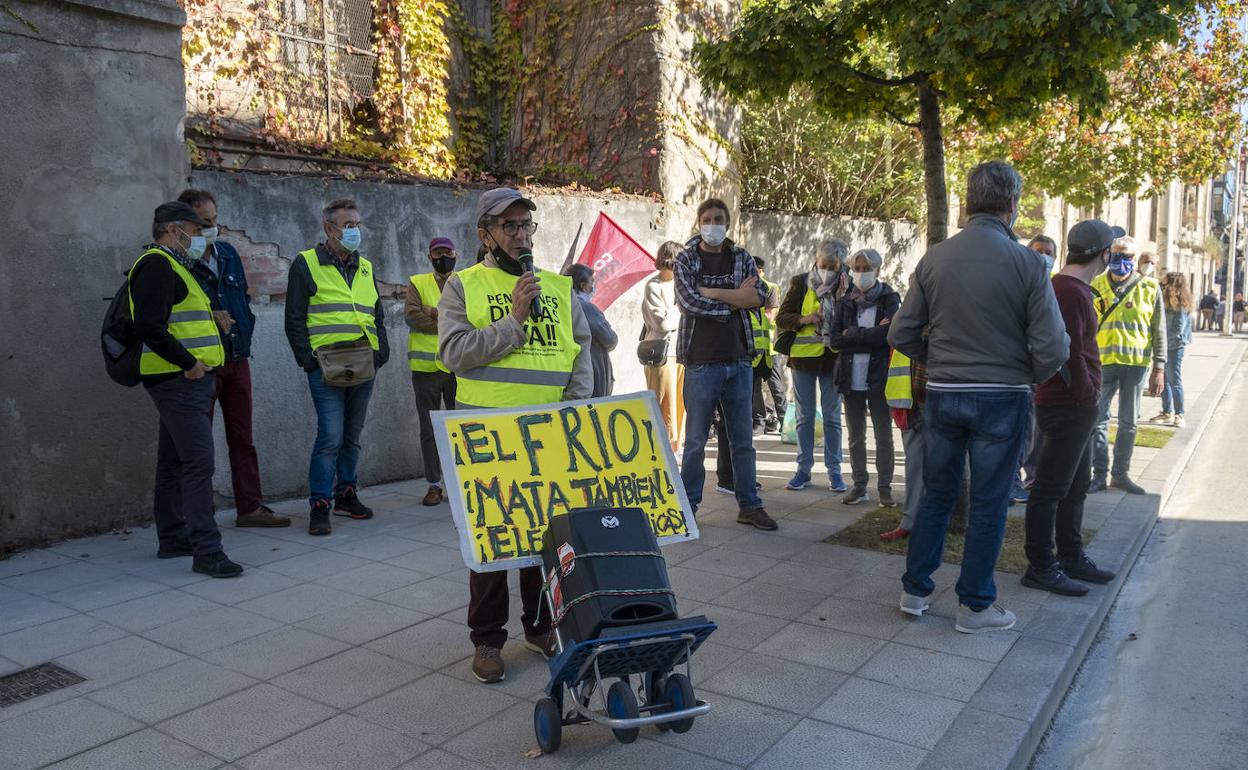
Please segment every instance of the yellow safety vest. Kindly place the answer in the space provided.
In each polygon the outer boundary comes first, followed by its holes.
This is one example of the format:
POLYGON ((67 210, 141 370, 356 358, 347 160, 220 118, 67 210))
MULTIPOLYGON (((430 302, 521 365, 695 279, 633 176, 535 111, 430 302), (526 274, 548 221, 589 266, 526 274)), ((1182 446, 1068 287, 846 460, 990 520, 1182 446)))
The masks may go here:
POLYGON ((891 354, 885 388, 886 400, 890 407, 910 410, 913 406, 913 395, 911 373, 911 359, 898 350, 894 349, 891 354))
MULTIPOLYGON (((1103 366, 1112 364, 1147 367, 1152 360, 1150 331, 1159 288, 1158 282, 1154 278, 1142 277, 1131 289, 1105 321, 1098 326, 1097 339, 1103 366)), ((1105 272, 1093 279, 1091 286, 1096 296, 1094 302, 1099 320, 1114 304, 1116 297, 1110 279, 1105 272)))
POLYGON ((352 285, 348 285, 342 274, 334 265, 321 265, 315 248, 301 253, 317 291, 309 300, 307 321, 310 343, 314 351, 325 345, 367 338, 373 350, 379 349, 374 310, 379 296, 376 287, 371 263, 363 257, 358 257, 358 264, 352 285))
MULTIPOLYGON (((172 307, 167 323, 168 332, 180 342, 189 353, 206 366, 213 367, 223 365, 225 356, 216 323, 213 318, 210 300, 189 271, 161 248, 152 248, 143 253, 132 268, 132 273, 144 258, 155 254, 166 258, 176 274, 187 287, 187 296, 172 307)), ((182 372, 182 367, 168 361, 143 344, 140 359, 140 375, 155 375, 182 372)), ((131 318, 134 318, 134 301, 127 288, 131 318)))
MULTIPOLYGON (((438 356, 438 337, 436 333, 426 333, 414 329, 409 332, 408 351, 409 369, 414 372, 448 371, 438 356)), ((417 291, 425 307, 436 307, 440 299, 441 292, 433 272, 410 276, 410 281, 417 291)))
MULTIPOLYGON (((790 358, 820 357, 825 349, 824 339, 819 335, 816 325, 805 325, 798 329, 796 336, 790 352, 790 358)), ((820 305, 817 295, 812 289, 807 288, 801 307, 801 315, 805 316, 817 311, 820 305)))
MULTIPOLYGON (((767 315, 766 309, 765 304, 748 312, 753 336, 756 354, 751 366, 757 367, 765 356, 768 367, 773 366, 774 359, 773 332, 773 326, 771 320, 767 315)), ((777 289, 776 285, 763 280, 769 298, 777 289)))
MULTIPOLYGON (((574 338, 572 315, 574 298, 571 278, 540 270, 542 311, 539 317, 530 317, 524 326, 527 342, 495 362, 457 372, 457 400, 461 405, 471 407, 506 407, 535 405, 560 402, 569 383, 580 347, 574 338)), ((510 299, 518 278, 498 268, 479 263, 457 273, 463 289, 467 319, 476 329, 490 326, 510 312, 510 299)))

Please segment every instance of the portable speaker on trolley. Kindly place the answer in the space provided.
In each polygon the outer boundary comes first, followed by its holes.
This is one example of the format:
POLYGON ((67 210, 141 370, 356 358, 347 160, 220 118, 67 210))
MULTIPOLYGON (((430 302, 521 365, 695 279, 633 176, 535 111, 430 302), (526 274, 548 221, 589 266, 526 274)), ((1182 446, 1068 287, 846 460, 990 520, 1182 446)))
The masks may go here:
POLYGON ((690 658, 716 626, 702 616, 680 619, 661 551, 647 515, 639 508, 580 508, 551 520, 543 545, 544 605, 551 615, 558 653, 549 663, 552 676, 535 708, 534 725, 539 746, 545 754, 558 750, 563 725, 597 722, 612 728, 617 739, 625 744, 635 740, 642 726, 655 725, 660 731, 687 732, 696 717, 708 713, 710 706, 694 696, 690 658), (595 692, 599 697, 599 709, 593 706, 595 692), (684 673, 673 671, 683 664, 684 673))

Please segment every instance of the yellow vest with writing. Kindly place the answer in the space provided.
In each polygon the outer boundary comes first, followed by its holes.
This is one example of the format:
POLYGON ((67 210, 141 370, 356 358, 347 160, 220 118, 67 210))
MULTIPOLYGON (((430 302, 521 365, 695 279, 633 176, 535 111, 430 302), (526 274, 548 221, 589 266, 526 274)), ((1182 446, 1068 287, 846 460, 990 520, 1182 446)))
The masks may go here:
POLYGON ((374 311, 378 298, 371 262, 359 256, 355 276, 350 287, 336 266, 321 264, 314 248, 301 253, 316 288, 316 293, 309 298, 307 322, 311 347, 314 351, 325 345, 367 338, 373 350, 379 349, 374 311))
MULTIPOLYGON (((1112 364, 1147 367, 1152 359, 1151 327, 1159 288, 1158 282, 1154 278, 1142 277, 1132 288, 1098 329, 1097 341, 1103 366, 1112 364)), ((1094 302, 1099 320, 1117 300, 1108 273, 1101 273, 1091 283, 1095 296, 1094 302)))
MULTIPOLYGON (((213 319, 210 300, 189 271, 162 249, 152 248, 145 252, 136 262, 131 273, 145 257, 162 257, 168 261, 174 272, 187 287, 187 296, 172 307, 167 323, 168 332, 181 343, 191 355, 206 366, 215 367, 224 364, 224 349, 220 339, 217 325, 213 319)), ((155 375, 182 372, 181 367, 166 360, 144 345, 140 357, 140 375, 155 375)), ((129 300, 130 316, 134 318, 134 302, 131 294, 129 300)))
MULTIPOLYGON (((819 334, 815 325, 804 325, 798 329, 795 339, 790 352, 790 358, 820 357, 825 349, 823 338, 819 334)), ((807 288, 801 307, 801 315, 805 316, 818 311, 820 306, 818 298, 814 291, 807 288)))
POLYGON ((898 350, 894 349, 891 354, 885 388, 886 400, 890 407, 910 410, 913 406, 913 395, 911 375, 911 359, 898 350))
MULTIPOLYGON (((456 399, 463 407, 502 407, 525 406, 560 402, 570 381, 580 346, 574 339, 572 315, 573 292, 571 278, 540 270, 541 294, 541 314, 536 318, 531 316, 524 326, 527 342, 497 361, 482 366, 455 372, 457 379, 456 399)), ((498 268, 479 263, 457 273, 463 289, 467 319, 475 328, 486 328, 510 313, 510 298, 518 278, 498 268)))
MULTIPOLYGON (((436 333, 427 333, 413 329, 409 331, 408 352, 409 369, 414 372, 448 371, 438 356, 438 337, 436 333)), ((440 299, 441 292, 433 272, 410 276, 410 281, 419 294, 422 304, 426 307, 436 307, 440 299)))

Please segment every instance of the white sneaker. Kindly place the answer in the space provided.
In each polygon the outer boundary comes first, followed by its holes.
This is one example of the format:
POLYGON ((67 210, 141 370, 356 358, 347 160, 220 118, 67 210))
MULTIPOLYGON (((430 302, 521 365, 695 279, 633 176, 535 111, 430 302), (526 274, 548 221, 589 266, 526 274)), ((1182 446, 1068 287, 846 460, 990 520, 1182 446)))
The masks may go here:
POLYGON ((1172 423, 1175 428, 1181 428, 1185 426, 1185 418, 1183 414, 1176 414, 1173 419, 1172 423))
POLYGON ((917 596, 903 591, 900 598, 899 605, 899 609, 904 613, 918 617, 922 616, 923 613, 930 608, 930 598, 917 596))
POLYGON ((996 604, 977 612, 960 603, 956 613, 955 630, 959 632, 969 634, 1009 630, 1016 624, 1016 615, 996 604))
POLYGON ((1151 423, 1169 424, 1173 421, 1173 416, 1171 413, 1163 411, 1148 420, 1151 423))

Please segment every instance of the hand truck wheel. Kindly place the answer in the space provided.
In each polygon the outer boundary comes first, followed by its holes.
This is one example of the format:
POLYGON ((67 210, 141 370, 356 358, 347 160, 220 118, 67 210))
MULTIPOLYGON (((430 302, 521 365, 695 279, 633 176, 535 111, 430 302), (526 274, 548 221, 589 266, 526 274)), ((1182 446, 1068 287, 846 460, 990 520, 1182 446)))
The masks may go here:
MULTIPOLYGON (((612 684, 607 693, 607 706, 608 716, 617 719, 633 719, 639 717, 639 705, 635 695, 626 679, 621 679, 612 684)), ((613 729, 613 733, 618 741, 623 744, 629 744, 636 740, 639 735, 640 729, 635 727, 623 729, 613 729)))
POLYGON ((548 697, 540 699, 536 704, 534 711, 534 729, 538 745, 543 754, 551 754, 557 751, 561 743, 562 716, 559 708, 554 699, 548 697))
MULTIPOLYGON (((661 672, 655 671, 646 674, 645 701, 647 706, 654 706, 666 702, 665 688, 666 676, 661 672)), ((670 730, 670 724, 661 722, 654 725, 660 732, 666 732, 670 730)), ((658 709, 650 713, 662 713, 663 709, 658 709)))
MULTIPOLYGON (((668 702, 670 711, 678 711, 693 707, 697 704, 692 683, 686 675, 678 673, 673 673, 667 677, 664 689, 665 698, 668 702)), ((694 721, 694 716, 685 719, 669 722, 668 726, 673 733, 687 733, 691 728, 694 721)))

